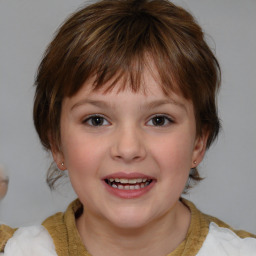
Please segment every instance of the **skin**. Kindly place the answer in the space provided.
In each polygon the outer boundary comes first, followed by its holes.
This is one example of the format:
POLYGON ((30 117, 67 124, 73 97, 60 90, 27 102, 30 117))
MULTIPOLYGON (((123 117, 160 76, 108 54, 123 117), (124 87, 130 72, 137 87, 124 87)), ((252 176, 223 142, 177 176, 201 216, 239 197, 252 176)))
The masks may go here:
POLYGON ((92 91, 90 85, 92 81, 87 81, 75 96, 63 99, 61 118, 61 151, 52 149, 54 159, 60 169, 68 169, 71 182, 73 187, 84 207, 84 212, 77 220, 77 228, 83 242, 90 253, 95 256, 108 255, 165 255, 171 252, 185 239, 190 221, 190 213, 186 206, 181 203, 179 199, 188 178, 190 168, 195 167, 194 160, 199 164, 205 152, 207 136, 197 137, 193 104, 179 95, 173 94, 169 96, 164 95, 157 81, 157 74, 152 75, 147 68, 144 72, 143 80, 146 87, 146 92, 132 92, 128 89, 118 92, 118 85, 110 92, 104 94, 102 90, 92 91), (105 177, 109 177, 117 174, 121 176, 119 172, 129 175, 143 175, 154 179, 149 189, 137 197, 125 198, 109 192, 108 186, 104 181, 105 177), (97 120, 100 125, 94 126, 97 120), (60 164, 64 162, 64 167, 60 164))
POLYGON ((4 198, 7 192, 8 188, 8 179, 5 174, 3 169, 2 169, 0 165, 0 200, 4 198))

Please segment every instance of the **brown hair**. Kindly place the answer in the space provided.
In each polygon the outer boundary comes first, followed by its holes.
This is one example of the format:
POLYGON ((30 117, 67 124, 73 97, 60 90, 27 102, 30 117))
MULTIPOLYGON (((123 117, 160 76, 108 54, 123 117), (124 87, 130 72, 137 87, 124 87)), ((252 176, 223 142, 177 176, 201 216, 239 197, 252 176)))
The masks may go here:
MULTIPOLYGON (((141 76, 143 68, 148 61, 147 55, 153 61, 159 74, 162 89, 165 93, 178 92, 193 102, 198 136, 202 135, 203 131, 207 131, 209 135, 207 143, 207 149, 217 136, 220 126, 216 104, 216 96, 220 83, 220 70, 218 62, 205 40, 203 32, 192 16, 188 12, 166 0, 104 0, 83 8, 74 13, 60 28, 55 37, 48 47, 39 68, 35 84, 36 88, 34 107, 34 123, 44 148, 50 151, 51 147, 60 148, 60 118, 62 101, 64 97, 70 97, 77 93, 84 83, 91 77, 96 77, 92 87, 96 90, 104 86, 109 80, 113 81, 106 90, 113 88, 118 80, 125 78, 129 80, 129 85, 135 93, 141 88, 141 76)), ((55 182, 61 175, 54 169, 48 173, 48 184, 52 187, 55 182)), ((198 171, 194 168, 189 177, 194 180, 201 180, 198 171)), ((128 83, 124 83, 123 89, 128 83)))

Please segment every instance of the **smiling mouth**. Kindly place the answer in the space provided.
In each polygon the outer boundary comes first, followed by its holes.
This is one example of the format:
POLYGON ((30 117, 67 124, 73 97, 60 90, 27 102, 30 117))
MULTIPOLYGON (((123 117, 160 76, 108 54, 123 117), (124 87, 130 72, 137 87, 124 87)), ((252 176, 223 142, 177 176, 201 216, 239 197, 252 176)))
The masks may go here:
POLYGON ((104 179, 105 183, 114 188, 122 190, 138 190, 146 187, 153 181, 152 179, 144 178, 129 179, 123 178, 111 178, 107 179, 104 179))

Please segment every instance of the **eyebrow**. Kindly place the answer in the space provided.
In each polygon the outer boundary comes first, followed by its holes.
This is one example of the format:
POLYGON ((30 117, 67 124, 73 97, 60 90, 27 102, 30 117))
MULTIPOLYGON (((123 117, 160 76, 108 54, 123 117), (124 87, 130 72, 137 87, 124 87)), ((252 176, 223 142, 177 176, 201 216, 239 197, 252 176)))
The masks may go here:
POLYGON ((113 104, 109 104, 108 102, 101 101, 99 100, 85 99, 83 100, 82 100, 78 102, 71 107, 71 111, 75 108, 80 106, 82 105, 89 104, 99 107, 108 108, 113 104))
POLYGON ((151 102, 146 105, 146 108, 155 108, 162 105, 168 104, 172 104, 182 108, 187 112, 187 107, 186 109, 185 105, 180 102, 178 102, 172 99, 165 99, 163 100, 158 100, 151 102))
MULTIPOLYGON (((161 106, 161 105, 172 104, 182 108, 187 112, 187 109, 184 104, 183 104, 172 99, 166 99, 162 100, 158 100, 151 102, 148 103, 142 108, 151 109, 161 106)), ((82 105, 88 104, 103 108, 112 108, 111 103, 99 100, 87 99, 85 99, 78 102, 71 107, 71 111, 75 108, 76 108, 82 105)))

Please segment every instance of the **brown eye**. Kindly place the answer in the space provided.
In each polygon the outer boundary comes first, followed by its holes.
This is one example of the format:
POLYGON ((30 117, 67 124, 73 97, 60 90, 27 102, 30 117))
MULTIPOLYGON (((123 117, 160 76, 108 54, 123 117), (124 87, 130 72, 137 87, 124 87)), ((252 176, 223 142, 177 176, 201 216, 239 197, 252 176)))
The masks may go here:
POLYGON ((164 125, 166 120, 165 121, 166 118, 162 116, 156 116, 158 117, 154 117, 152 120, 153 125, 157 126, 161 126, 164 125))
POLYGON ((147 125, 154 126, 166 126, 171 123, 173 123, 172 119, 169 118, 169 117, 162 115, 158 115, 153 117, 148 121, 147 125))
POLYGON ((96 116, 91 116, 82 122, 88 124, 90 126, 102 126, 109 125, 109 123, 105 118, 101 116, 95 115, 96 116))
POLYGON ((91 122, 93 126, 101 126, 103 124, 104 120, 102 117, 93 117, 92 119, 91 117, 91 122))

